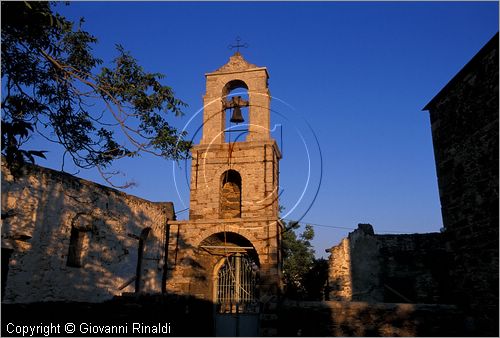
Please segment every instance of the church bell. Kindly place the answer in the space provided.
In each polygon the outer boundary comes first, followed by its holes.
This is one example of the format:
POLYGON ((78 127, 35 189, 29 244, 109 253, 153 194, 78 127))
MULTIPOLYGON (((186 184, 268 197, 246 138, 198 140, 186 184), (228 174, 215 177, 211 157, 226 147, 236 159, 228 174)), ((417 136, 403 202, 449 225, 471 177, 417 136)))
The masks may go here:
POLYGON ((237 106, 234 106, 232 115, 230 121, 232 123, 236 123, 236 124, 244 122, 244 118, 243 118, 240 106, 236 105, 237 106))

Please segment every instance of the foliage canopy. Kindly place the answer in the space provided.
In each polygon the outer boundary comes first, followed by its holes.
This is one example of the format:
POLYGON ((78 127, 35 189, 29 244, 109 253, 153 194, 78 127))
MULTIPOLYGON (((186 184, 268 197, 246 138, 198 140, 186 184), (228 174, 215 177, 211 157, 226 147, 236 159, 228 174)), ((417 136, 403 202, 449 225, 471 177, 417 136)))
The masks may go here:
POLYGON ((323 300, 323 289, 325 285, 327 277, 328 267, 327 261, 321 258, 317 260, 314 255, 314 250, 310 241, 314 238, 314 230, 311 225, 306 225, 304 230, 301 234, 297 235, 296 231, 300 226, 298 222, 291 221, 287 223, 286 230, 283 234, 282 238, 283 258, 283 272, 285 284, 285 295, 291 298, 298 299, 323 300))
POLYGON ((27 150, 22 147, 35 133, 64 147, 63 166, 65 156, 70 156, 75 165, 81 168, 97 167, 105 179, 111 177, 103 171, 117 159, 136 156, 142 153, 151 153, 167 159, 181 159, 187 156, 191 143, 184 140, 185 134, 170 125, 165 118, 168 111, 179 117, 182 113, 181 109, 187 105, 175 97, 171 88, 160 83, 164 75, 146 72, 122 46, 116 45, 117 55, 109 67, 102 66, 104 62, 95 56, 92 48, 97 42, 97 38, 82 29, 83 19, 76 25, 53 11, 53 6, 47 2, 6 2, 1 2, 2 36, 1 58, 2 82, 2 154, 11 169, 15 174, 26 161, 35 163, 35 157, 45 157, 43 149, 27 150))

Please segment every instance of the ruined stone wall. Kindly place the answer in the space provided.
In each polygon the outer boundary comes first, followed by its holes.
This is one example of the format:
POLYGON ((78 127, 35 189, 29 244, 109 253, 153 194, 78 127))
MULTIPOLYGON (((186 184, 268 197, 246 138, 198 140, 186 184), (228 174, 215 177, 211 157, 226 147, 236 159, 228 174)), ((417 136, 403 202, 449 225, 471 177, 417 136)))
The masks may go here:
POLYGON ((330 300, 336 300, 382 302, 431 303, 448 303, 447 291, 449 281, 448 270, 448 255, 445 249, 444 241, 441 234, 437 233, 423 234, 375 235, 370 224, 360 224, 357 229, 349 234, 341 243, 330 250, 329 273, 329 282, 330 300))
POLYGON ((449 277, 449 256, 446 250, 443 236, 439 233, 427 233, 425 234, 393 235, 375 235, 379 244, 380 287, 383 292, 384 302, 426 303, 430 304, 449 303, 448 291, 450 282, 449 277))
POLYGON ((330 293, 330 300, 347 301, 351 300, 352 292, 351 267, 349 238, 343 238, 340 244, 331 248, 330 251, 328 277, 328 285, 330 293))
POLYGON ((2 164, 2 251, 10 253, 3 303, 23 303, 41 301, 76 301, 99 302, 117 295, 135 290, 134 278, 137 269, 139 238, 144 229, 150 226, 151 230, 144 243, 140 287, 143 292, 161 292, 161 284, 166 220, 173 218, 173 205, 169 203, 154 203, 60 172, 36 166, 29 166, 25 175, 16 181, 2 164), (80 253, 81 267, 67 266, 72 228, 83 236, 80 253))
POLYGON ((453 277, 453 302, 470 308, 470 312, 482 322, 477 325, 492 327, 491 335, 498 335, 499 217, 498 178, 499 168, 499 97, 498 32, 424 109, 429 109, 444 228, 454 258, 453 277))
POLYGON ((370 224, 359 224, 357 230, 349 234, 348 239, 349 239, 351 270, 352 289, 351 300, 356 301, 365 301, 384 302, 381 269, 381 262, 382 258, 380 254, 380 247, 382 244, 374 234, 373 229, 370 224))

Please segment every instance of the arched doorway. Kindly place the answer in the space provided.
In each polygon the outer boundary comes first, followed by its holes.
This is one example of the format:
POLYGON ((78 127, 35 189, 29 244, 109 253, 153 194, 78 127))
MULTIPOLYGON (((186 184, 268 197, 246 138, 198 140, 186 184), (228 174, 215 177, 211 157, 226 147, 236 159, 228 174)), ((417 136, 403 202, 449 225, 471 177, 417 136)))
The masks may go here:
POLYGON ((223 258, 223 262, 218 271, 216 280, 215 323, 216 336, 259 336, 259 320, 260 304, 257 297, 257 280, 258 266, 247 253, 234 253, 223 258))
POLYGON ((215 325, 215 336, 259 336, 259 314, 260 310, 259 295, 259 260, 256 250, 250 241, 244 237, 234 232, 222 232, 211 235, 201 242, 199 247, 206 252, 213 258, 218 257, 214 260, 213 273, 213 294, 215 325))
POLYGON ((218 313, 258 313, 257 288, 257 279, 258 265, 246 254, 236 253, 224 258, 224 261, 217 274, 216 295, 216 304, 218 313))

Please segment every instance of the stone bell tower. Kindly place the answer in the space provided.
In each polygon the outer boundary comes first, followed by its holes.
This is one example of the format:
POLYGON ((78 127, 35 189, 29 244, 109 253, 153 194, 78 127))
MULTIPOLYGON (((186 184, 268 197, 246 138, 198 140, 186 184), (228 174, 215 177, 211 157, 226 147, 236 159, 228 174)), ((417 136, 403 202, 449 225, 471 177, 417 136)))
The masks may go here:
POLYGON ((227 316, 237 313, 245 313, 255 318, 269 311, 281 288, 281 237, 283 228, 278 216, 279 161, 281 157, 280 151, 270 132, 270 100, 267 69, 248 63, 239 52, 230 57, 229 62, 213 72, 206 74, 206 90, 204 101, 202 136, 200 143, 192 147, 189 221, 170 221, 168 225, 168 273, 165 278, 167 293, 186 294, 214 303, 216 316, 227 316), (246 139, 225 137, 235 127, 246 134, 246 139), (233 95, 235 90, 247 90, 248 96, 243 97, 233 95), (241 109, 249 110, 245 121, 241 109), (231 121, 226 126, 227 117, 232 113, 231 121))
POLYGON ((243 221, 265 217, 278 218, 278 210, 279 162, 281 155, 276 143, 270 136, 270 98, 268 84, 269 76, 266 67, 258 67, 247 62, 239 52, 230 57, 230 62, 213 72, 206 74, 206 92, 204 98, 203 131, 201 142, 192 149, 192 165, 190 211, 190 220, 239 218, 243 221), (225 134, 232 131, 226 124, 226 116, 235 105, 235 100, 227 95, 233 90, 240 88, 248 90, 248 101, 249 119, 237 127, 249 130, 245 142, 225 142, 225 134))

